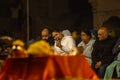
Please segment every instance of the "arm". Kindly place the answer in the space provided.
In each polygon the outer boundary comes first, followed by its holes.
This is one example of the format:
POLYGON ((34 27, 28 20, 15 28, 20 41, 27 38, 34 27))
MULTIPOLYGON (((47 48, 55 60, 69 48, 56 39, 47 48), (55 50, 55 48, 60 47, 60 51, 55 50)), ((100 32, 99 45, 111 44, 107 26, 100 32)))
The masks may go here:
POLYGON ((120 50, 120 45, 119 47, 120 43, 120 38, 119 38, 112 51, 113 54, 117 54, 120 50))
POLYGON ((61 43, 62 46, 61 49, 68 53, 70 53, 75 46, 76 48, 75 43, 75 41, 71 38, 73 37, 68 37, 64 39, 61 43))

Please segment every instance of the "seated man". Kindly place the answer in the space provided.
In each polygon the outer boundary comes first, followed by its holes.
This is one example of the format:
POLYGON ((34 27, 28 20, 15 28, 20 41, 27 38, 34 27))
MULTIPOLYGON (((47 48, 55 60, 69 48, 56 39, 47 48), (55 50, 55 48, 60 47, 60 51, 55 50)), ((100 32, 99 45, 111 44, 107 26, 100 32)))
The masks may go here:
POLYGON ((92 58, 92 66, 93 68, 101 79, 102 78, 104 77, 105 70, 108 65, 113 61, 114 57, 112 53, 112 50, 115 44, 116 40, 114 39, 110 36, 109 35, 108 29, 105 27, 100 27, 98 30, 98 39, 95 43, 93 47, 92 58))
POLYGON ((41 39, 47 41, 50 45, 51 46, 55 45, 54 44, 54 40, 51 36, 51 34, 49 28, 45 27, 44 27, 41 32, 41 39))
POLYGON ((55 42, 54 46, 54 50, 55 52, 53 53, 57 54, 55 53, 60 53, 61 55, 70 54, 73 50, 75 46, 76 48, 75 42, 71 35, 71 32, 68 30, 63 30, 62 32, 58 31, 56 31, 52 32, 52 36, 54 37, 55 42))
POLYGON ((51 31, 49 27, 45 25, 44 24, 42 28, 41 28, 39 36, 34 39, 31 39, 27 44, 29 45, 34 42, 36 41, 43 40, 49 43, 51 47, 52 46, 54 45, 54 40, 52 36, 51 35, 51 31))
POLYGON ((52 32, 52 36, 54 39, 54 45, 53 50, 54 48, 54 54, 61 54, 65 53, 62 49, 57 46, 59 44, 61 44, 62 37, 63 39, 62 31, 58 30, 59 29, 54 29, 52 32))

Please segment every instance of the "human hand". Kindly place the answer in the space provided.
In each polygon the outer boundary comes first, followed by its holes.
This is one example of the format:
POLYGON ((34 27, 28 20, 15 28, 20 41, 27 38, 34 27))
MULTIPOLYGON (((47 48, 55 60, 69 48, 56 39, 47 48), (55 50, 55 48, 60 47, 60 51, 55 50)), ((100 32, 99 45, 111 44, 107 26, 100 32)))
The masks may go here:
POLYGON ((62 42, 58 40, 57 42, 56 40, 56 46, 61 48, 62 47, 61 43, 62 42))
POLYGON ((95 65, 95 67, 96 69, 100 67, 102 64, 101 60, 100 62, 99 60, 95 65))
POLYGON ((120 45, 118 45, 119 50, 120 49, 120 45))

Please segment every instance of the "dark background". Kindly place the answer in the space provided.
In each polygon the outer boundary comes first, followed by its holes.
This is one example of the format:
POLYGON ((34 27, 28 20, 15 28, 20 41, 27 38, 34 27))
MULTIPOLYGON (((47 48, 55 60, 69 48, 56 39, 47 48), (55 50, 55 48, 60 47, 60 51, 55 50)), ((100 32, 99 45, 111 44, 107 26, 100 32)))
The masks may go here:
MULTIPOLYGON (((75 29, 78 30, 82 29, 83 28, 92 28, 93 26, 93 19, 92 8, 88 0, 52 0, 29 0, 29 19, 30 31, 29 36, 30 34, 30 39, 34 38, 39 35, 42 24, 48 25, 48 26, 52 28, 52 27, 63 28, 65 27, 71 30, 75 29)), ((27 18, 27 0, 1 0, 0 3, 0 36, 7 35, 17 38, 19 38, 25 40, 27 39, 27 26, 26 22, 27 18)))

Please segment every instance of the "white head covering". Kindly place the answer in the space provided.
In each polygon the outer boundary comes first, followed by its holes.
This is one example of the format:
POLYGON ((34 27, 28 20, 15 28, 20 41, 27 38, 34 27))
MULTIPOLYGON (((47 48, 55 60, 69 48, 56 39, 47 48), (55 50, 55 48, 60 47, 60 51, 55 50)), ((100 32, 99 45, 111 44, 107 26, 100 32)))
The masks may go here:
POLYGON ((68 30, 63 30, 62 33, 64 36, 71 36, 71 32, 68 30))

